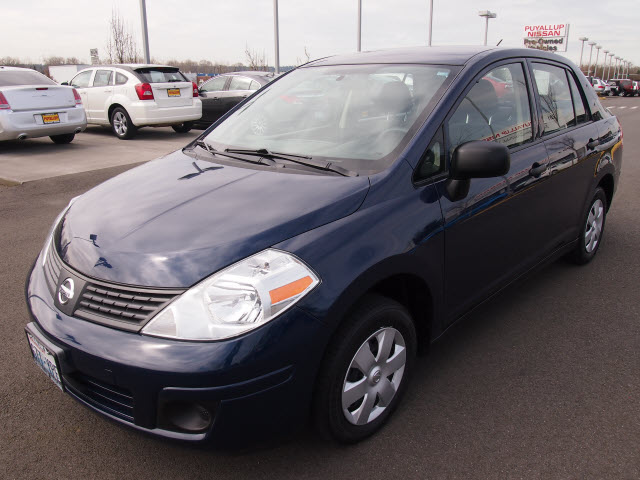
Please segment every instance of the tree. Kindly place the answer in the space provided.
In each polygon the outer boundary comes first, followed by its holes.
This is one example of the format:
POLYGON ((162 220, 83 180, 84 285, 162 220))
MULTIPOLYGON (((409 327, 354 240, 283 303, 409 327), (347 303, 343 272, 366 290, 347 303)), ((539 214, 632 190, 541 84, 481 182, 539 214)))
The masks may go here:
POLYGON ((250 70, 258 70, 267 71, 267 61, 266 54, 263 49, 262 55, 255 50, 249 48, 246 43, 245 54, 248 64, 250 70))
POLYGON ((110 63, 140 63, 142 59, 138 52, 137 45, 132 34, 117 11, 114 8, 110 22, 110 35, 106 48, 108 57, 110 63))

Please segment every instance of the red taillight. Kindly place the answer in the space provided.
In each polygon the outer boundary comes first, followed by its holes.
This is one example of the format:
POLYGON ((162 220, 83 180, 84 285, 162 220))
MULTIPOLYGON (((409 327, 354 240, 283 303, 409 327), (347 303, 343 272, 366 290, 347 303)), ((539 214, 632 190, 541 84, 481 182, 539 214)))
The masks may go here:
POLYGON ((142 100, 153 100, 154 96, 151 85, 148 83, 135 84, 135 89, 139 99, 142 100))
POLYGON ((10 109, 11 108, 8 102, 2 92, 0 92, 0 110, 10 109))
POLYGON ((192 82, 193 90, 193 97, 199 97, 198 88, 195 82, 192 82))
POLYGON ((76 105, 82 105, 82 101, 81 97, 75 88, 72 88, 73 93, 76 105))

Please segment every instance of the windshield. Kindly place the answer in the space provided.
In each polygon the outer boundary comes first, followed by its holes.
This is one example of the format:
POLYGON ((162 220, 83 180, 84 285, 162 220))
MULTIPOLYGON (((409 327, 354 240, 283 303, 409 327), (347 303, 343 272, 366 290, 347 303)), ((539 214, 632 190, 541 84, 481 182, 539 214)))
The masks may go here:
POLYGON ((39 72, 27 70, 8 70, 6 71, 0 71, 0 86, 9 86, 32 85, 56 85, 56 83, 39 72))
POLYGON ((227 148, 240 149, 261 149, 328 160, 343 167, 363 173, 371 173, 382 170, 391 164, 429 114, 453 77, 453 66, 413 65, 344 65, 300 68, 268 85, 208 134, 205 140, 219 150, 227 148))
POLYGON ((147 83, 156 83, 179 82, 187 81, 183 74, 176 68, 166 67, 148 67, 144 68, 139 68, 134 71, 147 83))

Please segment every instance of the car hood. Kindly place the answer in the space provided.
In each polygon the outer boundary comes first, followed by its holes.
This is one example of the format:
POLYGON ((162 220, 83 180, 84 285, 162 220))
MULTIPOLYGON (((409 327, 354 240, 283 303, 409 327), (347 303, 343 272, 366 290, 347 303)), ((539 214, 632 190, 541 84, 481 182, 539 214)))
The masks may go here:
POLYGON ((351 214, 361 205, 369 188, 369 179, 365 177, 295 174, 236 167, 197 160, 178 151, 167 156, 126 172, 96 187, 78 198, 68 211, 60 227, 59 250, 64 262, 89 277, 131 285, 163 287, 188 287, 221 268, 291 237, 351 214))

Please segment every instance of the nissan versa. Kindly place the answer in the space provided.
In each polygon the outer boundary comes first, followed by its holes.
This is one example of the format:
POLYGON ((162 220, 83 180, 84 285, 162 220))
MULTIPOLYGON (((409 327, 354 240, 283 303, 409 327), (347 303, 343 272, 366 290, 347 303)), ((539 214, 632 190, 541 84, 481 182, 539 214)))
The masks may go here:
POLYGON ((120 175, 73 199, 55 222, 28 279, 27 302, 33 318, 25 330, 35 360, 58 387, 98 413, 139 430, 176 439, 222 443, 268 436, 303 426, 309 417, 324 436, 351 443, 373 434, 389 419, 407 388, 418 348, 436 340, 462 315, 538 265, 566 254, 577 263, 590 262, 599 248, 621 167, 622 133, 618 120, 602 107, 594 91, 575 65, 558 55, 532 50, 467 47, 442 47, 377 51, 322 59, 298 68, 256 91, 185 148, 120 175))

